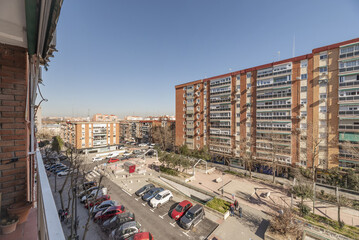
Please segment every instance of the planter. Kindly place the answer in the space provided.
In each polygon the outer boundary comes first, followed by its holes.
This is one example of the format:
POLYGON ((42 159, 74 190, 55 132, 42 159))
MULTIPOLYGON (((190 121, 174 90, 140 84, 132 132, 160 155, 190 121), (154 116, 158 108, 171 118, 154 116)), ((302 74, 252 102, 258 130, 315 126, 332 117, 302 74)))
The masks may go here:
POLYGON ((19 221, 18 219, 12 221, 15 221, 9 224, 6 225, 2 225, 1 223, 0 227, 2 232, 2 234, 6 235, 4 234, 9 234, 15 231, 17 225, 19 221))
POLYGON ((19 217, 19 224, 21 224, 27 220, 30 210, 32 206, 32 202, 21 202, 10 205, 11 206, 7 208, 8 215, 12 217, 16 216, 19 217))

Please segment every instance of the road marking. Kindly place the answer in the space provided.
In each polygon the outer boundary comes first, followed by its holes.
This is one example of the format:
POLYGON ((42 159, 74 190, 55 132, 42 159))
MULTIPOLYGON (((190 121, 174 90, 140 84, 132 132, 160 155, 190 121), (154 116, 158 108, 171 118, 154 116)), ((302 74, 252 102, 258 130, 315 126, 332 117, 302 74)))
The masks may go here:
POLYGON ((143 203, 141 204, 144 206, 147 204, 143 203))
POLYGON ((202 220, 202 219, 194 225, 195 228, 197 224, 198 225, 202 220))
POLYGON ((165 213, 165 214, 161 216, 162 215, 159 215, 163 220, 164 216, 168 215, 166 214, 168 213, 165 213))
POLYGON ((135 199, 137 202, 139 198, 135 198, 135 199))
POLYGON ((175 224, 176 222, 172 223, 169 224, 172 225, 174 228, 175 226, 175 224))
POLYGON ((160 218, 164 219, 163 216, 159 215, 160 218))
POLYGON ((190 237, 188 234, 189 230, 186 232, 181 232, 184 234, 188 237, 190 237))
POLYGON ((132 196, 132 194, 131 194, 122 188, 121 187, 122 191, 123 191, 130 196, 132 196))
POLYGON ((154 209, 156 208, 152 208, 152 209, 149 210, 153 212, 154 212, 154 209))

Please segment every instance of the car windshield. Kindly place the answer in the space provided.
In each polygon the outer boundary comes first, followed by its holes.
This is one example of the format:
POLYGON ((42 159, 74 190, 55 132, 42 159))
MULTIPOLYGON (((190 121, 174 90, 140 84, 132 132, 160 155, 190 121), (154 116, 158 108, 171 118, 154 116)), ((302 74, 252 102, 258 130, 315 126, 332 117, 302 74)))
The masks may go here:
POLYGON ((156 195, 155 199, 158 200, 159 200, 163 197, 159 194, 157 195, 156 195))
POLYGON ((104 214, 108 212, 110 208, 110 207, 106 209, 103 213, 104 214))
POLYGON ((184 207, 180 205, 176 205, 178 206, 174 209, 178 212, 182 212, 183 208, 184 207))
POLYGON ((145 190, 146 188, 146 186, 143 187, 139 190, 140 192, 145 190))
POLYGON ((190 220, 192 220, 194 216, 192 212, 188 212, 184 215, 190 220))

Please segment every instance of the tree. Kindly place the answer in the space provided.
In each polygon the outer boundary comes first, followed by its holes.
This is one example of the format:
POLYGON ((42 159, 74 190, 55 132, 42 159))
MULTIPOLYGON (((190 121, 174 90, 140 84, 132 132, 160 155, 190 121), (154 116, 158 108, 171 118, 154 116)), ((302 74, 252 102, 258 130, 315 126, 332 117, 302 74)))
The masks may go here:
POLYGON ((254 157, 253 153, 250 149, 250 145, 248 144, 247 143, 246 139, 244 139, 240 141, 241 150, 243 150, 243 154, 241 154, 241 159, 245 162, 245 166, 249 173, 250 178, 252 178, 252 169, 254 162, 254 157))
POLYGON ((183 155, 188 156, 190 155, 190 151, 187 145, 186 144, 182 145, 179 149, 179 153, 183 155))
POLYGON ((302 226, 296 220, 295 215, 290 209, 286 208, 284 208, 282 213, 280 214, 275 215, 272 219, 270 223, 271 230, 282 235, 293 235, 297 238, 299 238, 302 233, 302 226))
POLYGON ((165 122, 167 123, 156 126, 152 126, 152 141, 155 143, 159 144, 160 148, 163 150, 173 150, 174 146, 175 134, 175 126, 174 124, 170 122, 165 122))
POLYGON ((63 141, 60 136, 54 136, 52 139, 51 147, 52 151, 56 151, 58 153, 60 152, 64 144, 63 141))
POLYGON ((313 196, 313 190, 311 185, 307 184, 301 184, 303 183, 293 186, 292 190, 295 195, 301 198, 300 207, 300 208, 302 215, 305 215, 307 206, 304 205, 304 199, 312 198, 313 196))

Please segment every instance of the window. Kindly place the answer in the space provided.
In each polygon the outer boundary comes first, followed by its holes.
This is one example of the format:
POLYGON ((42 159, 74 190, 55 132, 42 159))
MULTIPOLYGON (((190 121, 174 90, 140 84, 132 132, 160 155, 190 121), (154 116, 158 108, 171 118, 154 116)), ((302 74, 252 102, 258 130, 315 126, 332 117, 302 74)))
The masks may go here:
POLYGON ((301 62, 301 68, 306 68, 307 67, 308 61, 306 60, 302 61, 301 62))
POLYGON ((183 104, 186 104, 186 101, 184 99, 183 104))
POLYGON ((320 93, 320 99, 326 99, 327 98, 327 94, 325 93, 320 93))
POLYGON ((320 105, 319 110, 321 113, 326 113, 327 111, 327 107, 325 106, 321 106, 320 105))
POLYGON ((302 111, 301 110, 300 115, 304 117, 307 116, 307 111, 302 111))
POLYGON ((307 104, 307 99, 301 99, 301 104, 307 104))
POLYGON ((247 86, 247 88, 250 88, 251 87, 251 83, 248 83, 247 86))
POLYGON ((327 122, 323 120, 322 119, 319 123, 320 127, 323 127, 327 126, 327 122))
POLYGON ((306 92, 307 90, 307 86, 302 86, 301 88, 301 92, 306 92))
POLYGON ((246 74, 247 78, 251 78, 251 72, 249 72, 246 74))
POLYGON ((303 123, 301 123, 300 126, 301 129, 307 129, 307 124, 303 123))
POLYGON ((328 59, 326 58, 328 57, 327 54, 321 54, 320 56, 320 60, 328 59))
POLYGON ((307 74, 301 74, 301 79, 307 79, 307 74))
POLYGON ((326 73, 327 71, 327 67, 320 67, 319 70, 320 73, 326 73))

